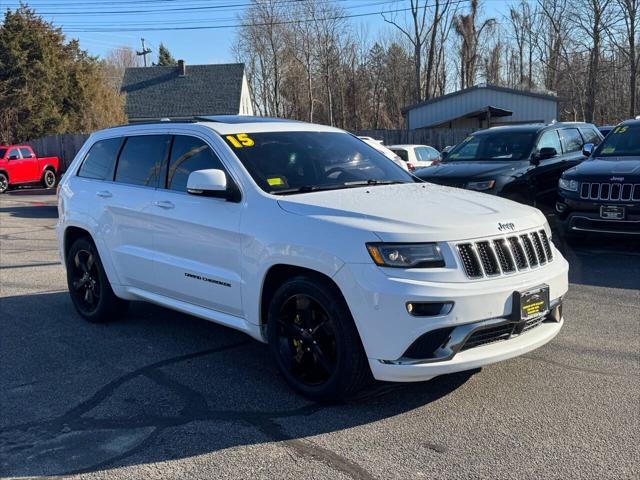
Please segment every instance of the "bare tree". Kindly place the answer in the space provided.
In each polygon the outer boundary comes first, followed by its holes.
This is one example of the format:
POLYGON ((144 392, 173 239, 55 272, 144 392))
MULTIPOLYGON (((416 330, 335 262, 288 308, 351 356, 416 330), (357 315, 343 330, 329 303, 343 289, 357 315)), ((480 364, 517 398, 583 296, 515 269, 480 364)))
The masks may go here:
POLYGON ((640 11, 640 0, 616 0, 617 6, 622 16, 624 26, 623 33, 624 42, 619 42, 616 35, 612 35, 612 41, 623 53, 627 58, 629 65, 629 116, 633 119, 636 115, 637 110, 638 88, 638 71, 640 64, 640 49, 637 48, 637 39, 640 33, 638 26, 640 11))
MULTIPOLYGON (((422 51, 426 40, 426 36, 428 32, 426 28, 427 10, 427 0, 410 0, 410 7, 411 27, 401 25, 396 19, 389 18, 383 14, 384 20, 397 28, 409 41, 413 47, 414 69, 414 76, 415 102, 420 102, 422 99, 421 76, 422 72, 422 51)), ((439 2, 437 2, 438 6, 439 9, 439 2)))
POLYGON ((470 12, 467 14, 460 14, 454 18, 454 28, 460 39, 459 56, 460 54, 460 80, 461 89, 472 87, 475 83, 478 61, 480 57, 480 44, 483 33, 491 31, 496 24, 496 20, 492 18, 486 19, 478 26, 479 6, 479 0, 471 0, 470 5, 470 12))

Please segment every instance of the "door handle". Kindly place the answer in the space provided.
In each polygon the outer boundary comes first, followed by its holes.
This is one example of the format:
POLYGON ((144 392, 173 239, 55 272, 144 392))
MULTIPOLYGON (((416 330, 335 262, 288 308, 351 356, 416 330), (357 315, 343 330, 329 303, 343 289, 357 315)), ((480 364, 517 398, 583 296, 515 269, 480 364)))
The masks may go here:
POLYGON ((157 201, 153 203, 155 204, 154 205, 160 208, 167 209, 172 209, 176 206, 171 202, 169 201, 157 201))
POLYGON ((95 194, 99 197, 104 198, 111 198, 112 196, 111 192, 107 191, 99 191, 95 194))

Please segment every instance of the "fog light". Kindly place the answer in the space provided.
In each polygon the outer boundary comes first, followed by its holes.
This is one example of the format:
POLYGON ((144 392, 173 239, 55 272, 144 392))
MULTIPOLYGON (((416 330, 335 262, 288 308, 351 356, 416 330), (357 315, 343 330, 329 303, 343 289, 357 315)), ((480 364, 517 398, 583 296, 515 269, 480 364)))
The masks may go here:
POLYGON ((557 202, 556 205, 556 209, 558 213, 562 213, 567 209, 567 205, 563 203, 557 202))
POLYGON ((411 316, 422 317, 437 316, 446 315, 450 313, 453 307, 453 302, 410 302, 406 304, 407 311, 411 316))

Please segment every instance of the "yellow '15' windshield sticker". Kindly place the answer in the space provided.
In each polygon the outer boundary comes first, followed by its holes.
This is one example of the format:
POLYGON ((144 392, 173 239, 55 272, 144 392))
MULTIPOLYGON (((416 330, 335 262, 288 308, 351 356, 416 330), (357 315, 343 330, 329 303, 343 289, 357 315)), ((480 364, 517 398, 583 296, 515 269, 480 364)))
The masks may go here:
POLYGON ((626 125, 625 126, 617 127, 614 131, 615 134, 622 134, 627 132, 630 126, 626 125))
POLYGON ((238 148, 249 147, 254 146, 254 142, 247 134, 243 133, 239 133, 235 135, 227 135, 226 138, 233 146, 234 148, 238 148))

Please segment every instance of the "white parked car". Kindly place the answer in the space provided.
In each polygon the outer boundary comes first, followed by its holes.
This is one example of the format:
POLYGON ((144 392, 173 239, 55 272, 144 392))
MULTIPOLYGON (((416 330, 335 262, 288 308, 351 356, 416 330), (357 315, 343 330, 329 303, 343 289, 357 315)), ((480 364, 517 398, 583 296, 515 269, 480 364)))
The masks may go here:
POLYGON ((438 162, 442 159, 440 153, 434 147, 423 145, 393 145, 388 147, 393 152, 401 158, 408 164, 410 170, 422 168, 430 166, 435 162, 438 162))
POLYGON ((144 300, 237 329, 270 346, 278 368, 291 387, 314 399, 327 399, 352 395, 371 378, 387 381, 419 381, 500 361, 532 351, 554 338, 563 325, 562 300, 568 288, 568 265, 551 241, 550 227, 539 210, 498 197, 421 182, 351 135, 335 128, 304 123, 245 117, 209 117, 193 123, 161 123, 118 127, 96 132, 84 144, 60 183, 57 232, 61 257, 66 266, 70 296, 79 314, 91 322, 108 321, 123 313, 129 300, 144 300))
POLYGON ((398 165, 402 167, 404 170, 409 171, 409 167, 405 161, 397 154, 392 151, 384 145, 382 141, 373 139, 372 137, 362 136, 357 137, 374 148, 398 165))

